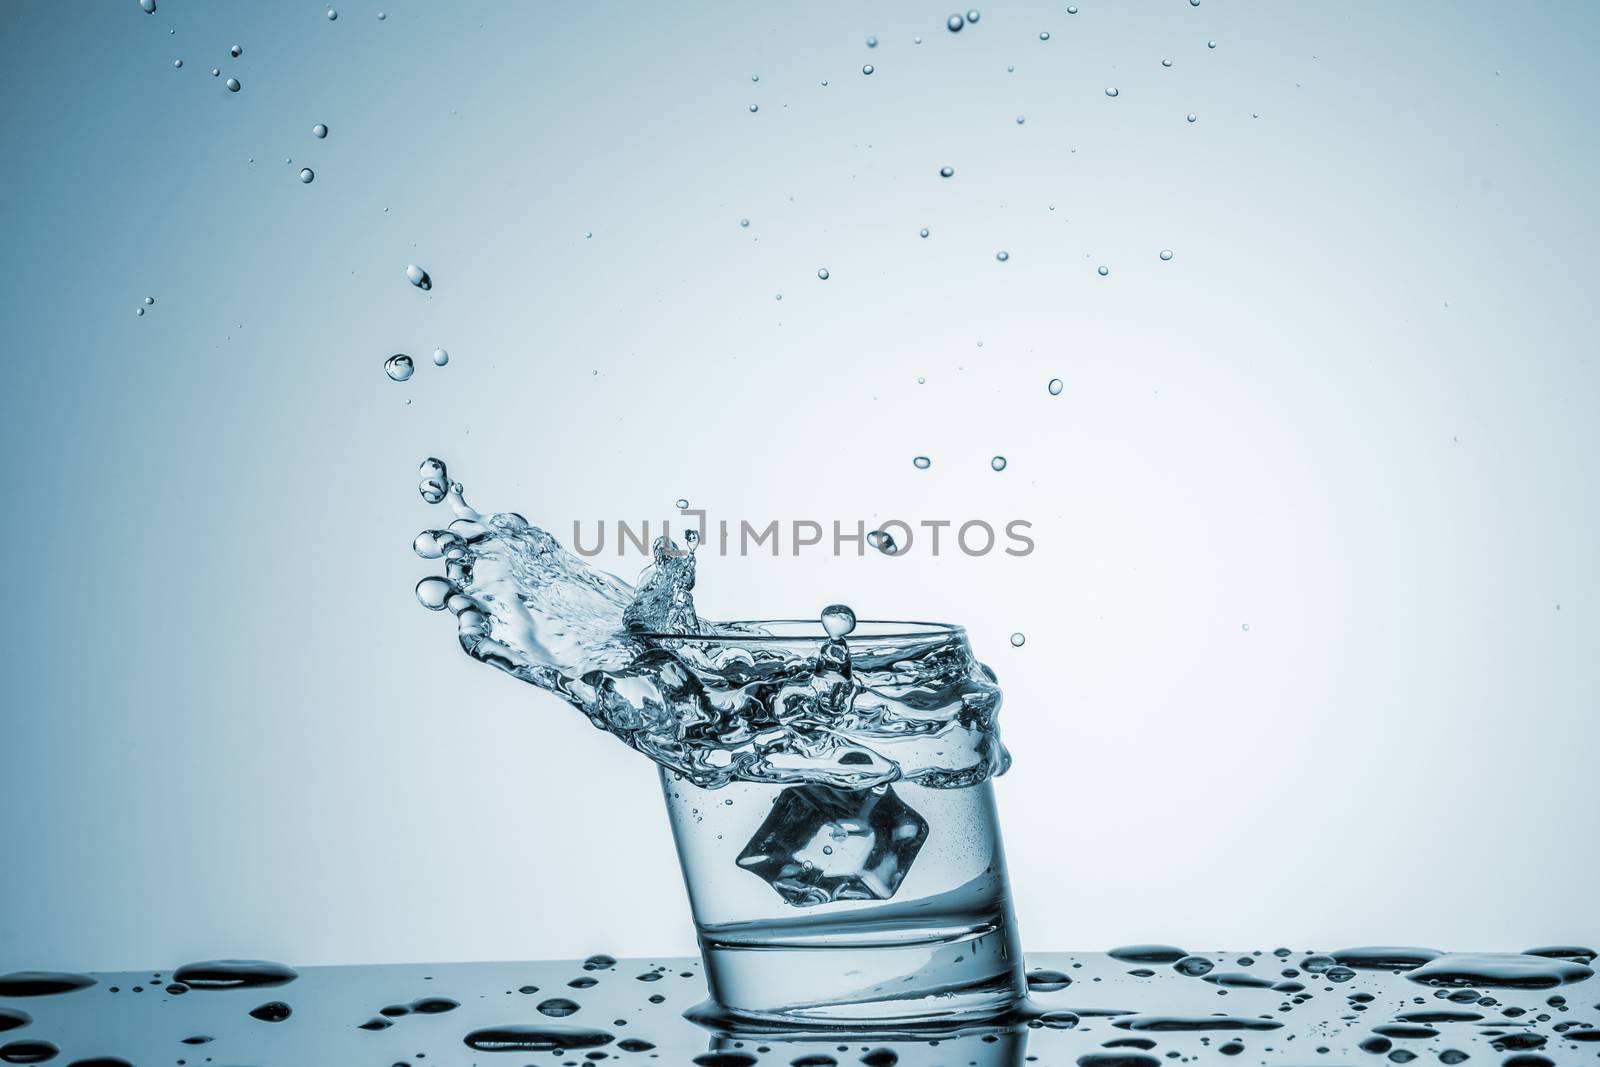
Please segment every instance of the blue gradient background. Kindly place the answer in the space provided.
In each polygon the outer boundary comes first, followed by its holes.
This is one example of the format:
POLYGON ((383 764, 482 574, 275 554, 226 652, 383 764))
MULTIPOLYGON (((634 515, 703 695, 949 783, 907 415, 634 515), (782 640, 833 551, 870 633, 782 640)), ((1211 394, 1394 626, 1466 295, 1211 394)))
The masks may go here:
POLYGON ((12 548, 0 765, 0 966, 120 968, 231 954, 319 963, 692 952, 692 933, 652 770, 569 709, 463 657, 447 622, 416 607, 411 536, 439 519, 415 494, 417 461, 444 455, 478 507, 515 510, 561 534, 576 520, 665 518, 685 495, 713 519, 1031 519, 1039 546, 1031 557, 704 558, 699 603, 709 617, 807 615, 838 599, 869 615, 958 620, 1002 680, 1015 767, 998 788, 1025 942, 1036 951, 1160 939, 1200 948, 1392 942, 1493 950, 1599 937, 1593 888, 1600 875, 1597 370, 1595 9, 1592 5, 1157 3, 996 3, 959 36, 927 5, 402 4, 281 4, 117 3, 0 6, 5 382, 0 404, 12 548), (380 369, 399 350, 420 363, 404 386, 380 369), (433 273, 431 294, 405 284, 410 261, 433 273))

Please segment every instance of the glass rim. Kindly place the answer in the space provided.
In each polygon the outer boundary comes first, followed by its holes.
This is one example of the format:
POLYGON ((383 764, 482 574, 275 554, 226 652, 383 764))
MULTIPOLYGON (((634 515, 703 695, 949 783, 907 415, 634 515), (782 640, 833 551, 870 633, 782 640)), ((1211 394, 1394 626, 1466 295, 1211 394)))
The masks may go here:
MULTIPOLYGON (((672 641, 705 645, 730 645, 742 643, 774 644, 827 641, 829 636, 820 619, 761 619, 757 620, 731 620, 709 623, 714 629, 704 633, 639 632, 631 636, 650 642, 672 641), (732 626, 760 627, 768 630, 785 628, 793 632, 751 632, 726 628, 732 626)), ((963 638, 967 632, 961 625, 929 621, 858 619, 852 631, 844 637, 845 641, 906 641, 963 638)))

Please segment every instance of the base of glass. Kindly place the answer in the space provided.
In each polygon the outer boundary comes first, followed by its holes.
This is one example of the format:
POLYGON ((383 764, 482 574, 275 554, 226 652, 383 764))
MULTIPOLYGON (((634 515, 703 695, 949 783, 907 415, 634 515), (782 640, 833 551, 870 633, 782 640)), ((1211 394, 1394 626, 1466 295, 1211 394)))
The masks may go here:
POLYGON ((1026 1004, 1022 963, 1005 913, 986 921, 956 928, 880 931, 874 940, 832 939, 815 929, 804 939, 784 943, 765 938, 758 943, 701 930, 701 946, 711 999, 687 1013, 690 1019, 712 1028, 828 1031, 838 1029, 886 1033, 950 1031, 997 1023, 1017 1014, 1026 1004))

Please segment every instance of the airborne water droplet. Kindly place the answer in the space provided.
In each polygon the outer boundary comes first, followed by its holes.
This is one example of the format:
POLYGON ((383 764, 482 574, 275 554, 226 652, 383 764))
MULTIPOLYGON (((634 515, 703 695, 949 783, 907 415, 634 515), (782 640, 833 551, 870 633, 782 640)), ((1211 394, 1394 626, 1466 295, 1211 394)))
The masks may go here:
POLYGON ((230 77, 226 80, 225 85, 230 92, 236 92, 240 91, 241 86, 239 81, 236 78, 230 77))
POLYGON ((314 171, 310 168, 302 168, 299 174, 300 182, 308 184, 312 182, 315 176, 314 171))
POLYGON ((825 281, 829 279, 830 275, 828 270, 825 268, 820 268, 817 272, 818 279, 825 281))
POLYGON ((862 75, 870 75, 874 73, 875 68, 870 63, 862 66, 862 75))
POLYGON ((388 377, 397 382, 403 382, 407 380, 413 375, 415 367, 411 357, 405 354, 394 354, 385 361, 384 368, 388 377))
POLYGON ((991 461, 991 466, 993 470, 997 472, 1005 470, 1007 465, 1007 461, 1005 457, 1001 455, 995 455, 991 461))
POLYGON ((337 19, 338 15, 336 10, 330 7, 326 12, 326 16, 328 20, 332 21, 337 19))
POLYGON ((1163 261, 1170 261, 1173 257, 1173 252, 1169 249, 1162 249, 1159 254, 1159 258, 1163 261))
POLYGON ((431 289, 431 278, 427 271, 412 263, 405 268, 406 278, 415 286, 426 291, 431 289))
POLYGON ((843 638, 853 631, 856 625, 856 615, 849 606, 842 604, 833 604, 824 608, 820 617, 822 623, 830 638, 837 640, 843 638))
POLYGON ((1050 39, 1050 35, 1048 31, 1041 31, 1038 38, 1042 41, 1047 41, 1050 39))
POLYGON ((315 138, 322 139, 326 138, 328 134, 328 127, 324 124, 318 123, 313 126, 312 131, 315 138))
POLYGON ((1002 250, 996 253, 996 259, 1000 262, 1007 262, 1009 258, 1009 252, 1002 250))
POLYGON ((931 460, 926 456, 916 456, 913 460, 913 465, 918 469, 928 469, 931 465, 931 460))
POLYGON ((451 595, 456 592, 454 585, 446 578, 435 575, 425 577, 418 582, 415 588, 415 594, 420 604, 429 610, 442 611, 451 595))
POLYGON ((432 355, 433 363, 437 366, 445 366, 449 361, 449 353, 441 347, 435 349, 432 355))
POLYGON ((971 24, 975 24, 979 21, 980 13, 975 9, 969 9, 966 13, 965 18, 967 23, 971 24))
POLYGON ((1010 642, 1013 647, 1021 647, 1025 644, 1026 638, 1022 632, 1013 632, 1010 636, 1010 642))
POLYGON ((1102 265, 1097 268, 1097 274, 1103 277, 1109 275, 1109 267, 1102 265))
POLYGON ((1188 123, 1192 124, 1197 121, 1197 115, 1194 113, 1189 113, 1186 117, 1188 123))
POLYGON ((1107 87, 1104 94, 1108 97, 1114 98, 1119 95, 1119 90, 1114 87, 1107 87))
POLYGON ((951 14, 947 20, 947 29, 953 33, 960 32, 965 24, 963 17, 959 14, 951 14))
POLYGON ((926 228, 922 228, 919 232, 919 236, 925 239, 929 237, 930 231, 926 228))
POLYGON ((869 48, 876 48, 878 44, 878 39, 874 36, 869 36, 866 40, 866 46, 869 48))
POLYGON ((877 550, 886 555, 895 555, 898 551, 898 546, 891 535, 885 530, 879 530, 868 533, 868 543, 877 550))
POLYGON ((237 45, 230 46, 230 55, 234 58, 239 58, 242 54, 242 48, 237 45))
POLYGON ((173 64, 175 68, 182 68, 183 64, 183 59, 176 59, 173 64))
POLYGON ((1063 383, 1061 379, 1057 378, 1053 378, 1048 383, 1047 387, 1049 394, 1053 396, 1060 395, 1063 390, 1063 383))
POLYGON ((953 177, 954 171, 952 167, 948 166, 945 166, 940 168, 940 176, 947 179, 953 177))

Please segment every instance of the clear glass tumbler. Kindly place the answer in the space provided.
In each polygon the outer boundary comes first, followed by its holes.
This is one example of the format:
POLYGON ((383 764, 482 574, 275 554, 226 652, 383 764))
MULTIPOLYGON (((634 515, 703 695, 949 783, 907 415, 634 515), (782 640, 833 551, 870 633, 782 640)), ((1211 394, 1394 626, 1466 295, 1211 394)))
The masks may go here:
MULTIPOLYGON (((748 1028, 916 1030, 955 1029, 1008 1016, 1025 1003, 1025 982, 991 780, 954 788, 934 788, 903 780, 875 788, 845 789, 812 782, 789 784, 737 781, 709 790, 664 767, 661 784, 696 924, 711 1000, 690 1015, 709 1024, 748 1028)), ((688 638, 705 643, 745 638, 688 638)))

